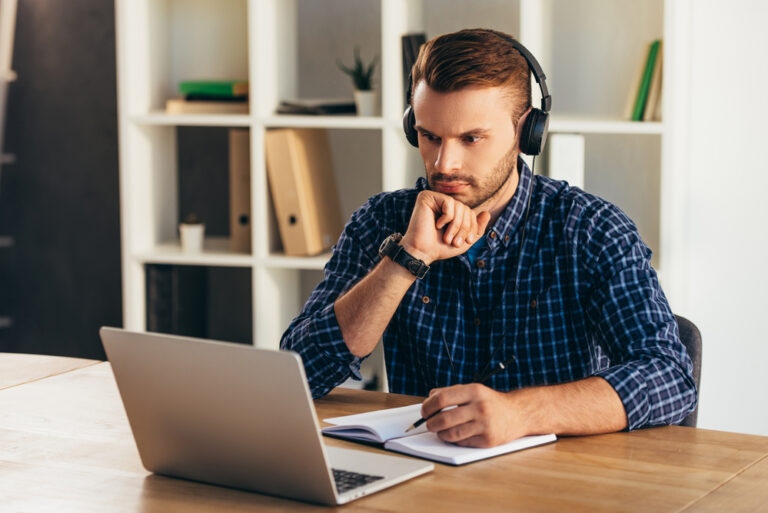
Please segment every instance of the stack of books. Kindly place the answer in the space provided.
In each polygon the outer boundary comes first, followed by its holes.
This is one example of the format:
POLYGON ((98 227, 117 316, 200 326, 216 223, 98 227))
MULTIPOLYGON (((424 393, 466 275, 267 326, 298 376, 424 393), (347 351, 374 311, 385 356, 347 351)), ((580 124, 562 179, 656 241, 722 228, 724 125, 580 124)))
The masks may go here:
POLYGON ((200 80, 198 81, 184 81, 179 84, 179 90, 181 97, 168 99, 166 103, 166 113, 171 114, 241 114, 249 112, 248 95, 248 82, 244 80, 219 81, 200 80))
POLYGON ((655 40, 649 44, 645 60, 641 63, 633 89, 628 99, 625 116, 632 121, 661 121, 661 99, 663 60, 663 41, 655 40))

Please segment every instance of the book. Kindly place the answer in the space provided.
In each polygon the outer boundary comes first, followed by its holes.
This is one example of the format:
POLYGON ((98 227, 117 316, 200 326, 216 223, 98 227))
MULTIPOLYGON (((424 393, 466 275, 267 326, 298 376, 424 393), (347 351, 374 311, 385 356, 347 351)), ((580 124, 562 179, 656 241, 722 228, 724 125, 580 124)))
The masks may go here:
POLYGON ((291 256, 308 256, 320 253, 330 248, 337 240, 343 227, 340 211, 338 195, 327 134, 324 129, 285 128, 268 130, 265 136, 267 173, 284 253, 291 256))
POLYGON ((210 97, 243 97, 248 95, 249 83, 245 80, 216 81, 214 80, 197 80, 195 81, 183 81, 179 83, 179 92, 184 95, 202 95, 210 97))
POLYGON ((250 151, 250 130, 239 128, 229 130, 229 183, 230 217, 230 248, 232 252, 251 253, 251 227, 250 212, 251 208, 250 151))
POLYGON ((660 111, 663 70, 663 41, 660 41, 657 53, 656 60, 652 76, 650 88, 643 115, 643 121, 661 121, 660 111))
POLYGON ((189 101, 183 98, 171 98, 166 101, 166 113, 171 114, 247 114, 249 111, 249 102, 215 101, 189 101))
MULTIPOLYGON (((637 61, 636 72, 632 75, 633 79, 631 89, 627 95, 622 119, 631 121, 634 107, 642 80, 645 68, 645 59, 641 59, 637 61)), ((643 55, 647 56, 648 50, 650 48, 650 44, 648 44, 645 52, 643 55)))
POLYGON ((442 441, 434 433, 427 431, 426 422, 408 434, 405 430, 420 416, 421 404, 415 404, 409 406, 375 411, 359 414, 323 419, 332 426, 321 429, 325 435, 352 440, 381 444, 385 449, 439 462, 454 465, 460 465, 556 441, 556 434, 527 436, 492 448, 478 448, 464 447, 442 441))
POLYGON ((418 56, 421 45, 426 42, 426 35, 423 33, 413 33, 411 34, 406 34, 401 37, 401 46, 402 56, 403 74, 404 108, 407 107, 409 99, 408 97, 409 83, 411 70, 418 56))
POLYGON ((349 99, 304 99, 302 100, 286 100, 282 101, 277 109, 277 114, 310 115, 356 114, 356 105, 354 101, 349 99))
POLYGON ((657 56, 660 40, 655 40, 650 45, 641 81, 635 102, 631 119, 634 121, 642 121, 645 105, 647 100, 657 56))

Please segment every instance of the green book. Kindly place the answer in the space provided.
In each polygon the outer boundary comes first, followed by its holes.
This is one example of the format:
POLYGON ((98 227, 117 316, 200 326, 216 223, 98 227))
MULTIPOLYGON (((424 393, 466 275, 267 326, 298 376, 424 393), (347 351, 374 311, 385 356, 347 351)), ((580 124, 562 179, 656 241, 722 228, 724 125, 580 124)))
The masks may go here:
POLYGON ((196 95, 210 97, 240 97, 248 95, 248 82, 244 80, 220 81, 215 81, 205 80, 203 81, 182 81, 179 85, 179 91, 185 95, 196 95))
POLYGON ((644 111, 652 79, 653 72, 660 44, 660 40, 654 40, 650 46, 645 67, 636 99, 631 119, 634 121, 641 121, 643 118, 644 111))

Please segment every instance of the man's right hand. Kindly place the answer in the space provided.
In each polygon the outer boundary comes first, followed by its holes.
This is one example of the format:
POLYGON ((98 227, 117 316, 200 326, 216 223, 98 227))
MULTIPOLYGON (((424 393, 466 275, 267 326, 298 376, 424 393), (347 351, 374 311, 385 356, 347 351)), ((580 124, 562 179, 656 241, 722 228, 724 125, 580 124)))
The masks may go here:
POLYGON ((407 252, 422 260, 428 265, 437 260, 449 259, 465 252, 483 235, 490 219, 489 211, 475 212, 470 207, 446 194, 426 190, 419 193, 411 217, 407 231, 400 243, 407 252))

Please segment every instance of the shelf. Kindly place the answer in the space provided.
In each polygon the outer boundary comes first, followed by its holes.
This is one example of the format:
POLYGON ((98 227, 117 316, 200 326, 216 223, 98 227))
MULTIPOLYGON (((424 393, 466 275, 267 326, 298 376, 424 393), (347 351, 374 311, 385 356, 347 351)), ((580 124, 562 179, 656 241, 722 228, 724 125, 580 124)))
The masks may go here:
POLYGON ((550 119, 549 130, 552 133, 588 133, 611 134, 661 134, 664 126, 662 122, 638 122, 604 118, 568 117, 558 116, 554 116, 550 119))
POLYGON ((151 252, 134 255, 136 260, 141 263, 214 266, 239 267, 252 267, 254 259, 251 254, 234 253, 229 250, 229 239, 225 237, 206 237, 204 244, 204 250, 199 253, 191 253, 183 252, 178 242, 159 243, 151 252))
POLYGON ((322 270, 331 256, 330 252, 315 256, 307 257, 286 256, 277 254, 272 254, 262 260, 261 263, 268 267, 288 269, 309 270, 322 270))
POLYGON ((380 117, 346 116, 339 115, 329 116, 276 115, 264 118, 260 121, 267 127, 299 127, 322 128, 351 129, 381 129, 387 127, 387 121, 380 117))
POLYGON ((153 111, 144 115, 137 115, 130 118, 132 122, 140 125, 171 126, 250 126, 252 118, 249 114, 167 114, 162 111, 153 111))

